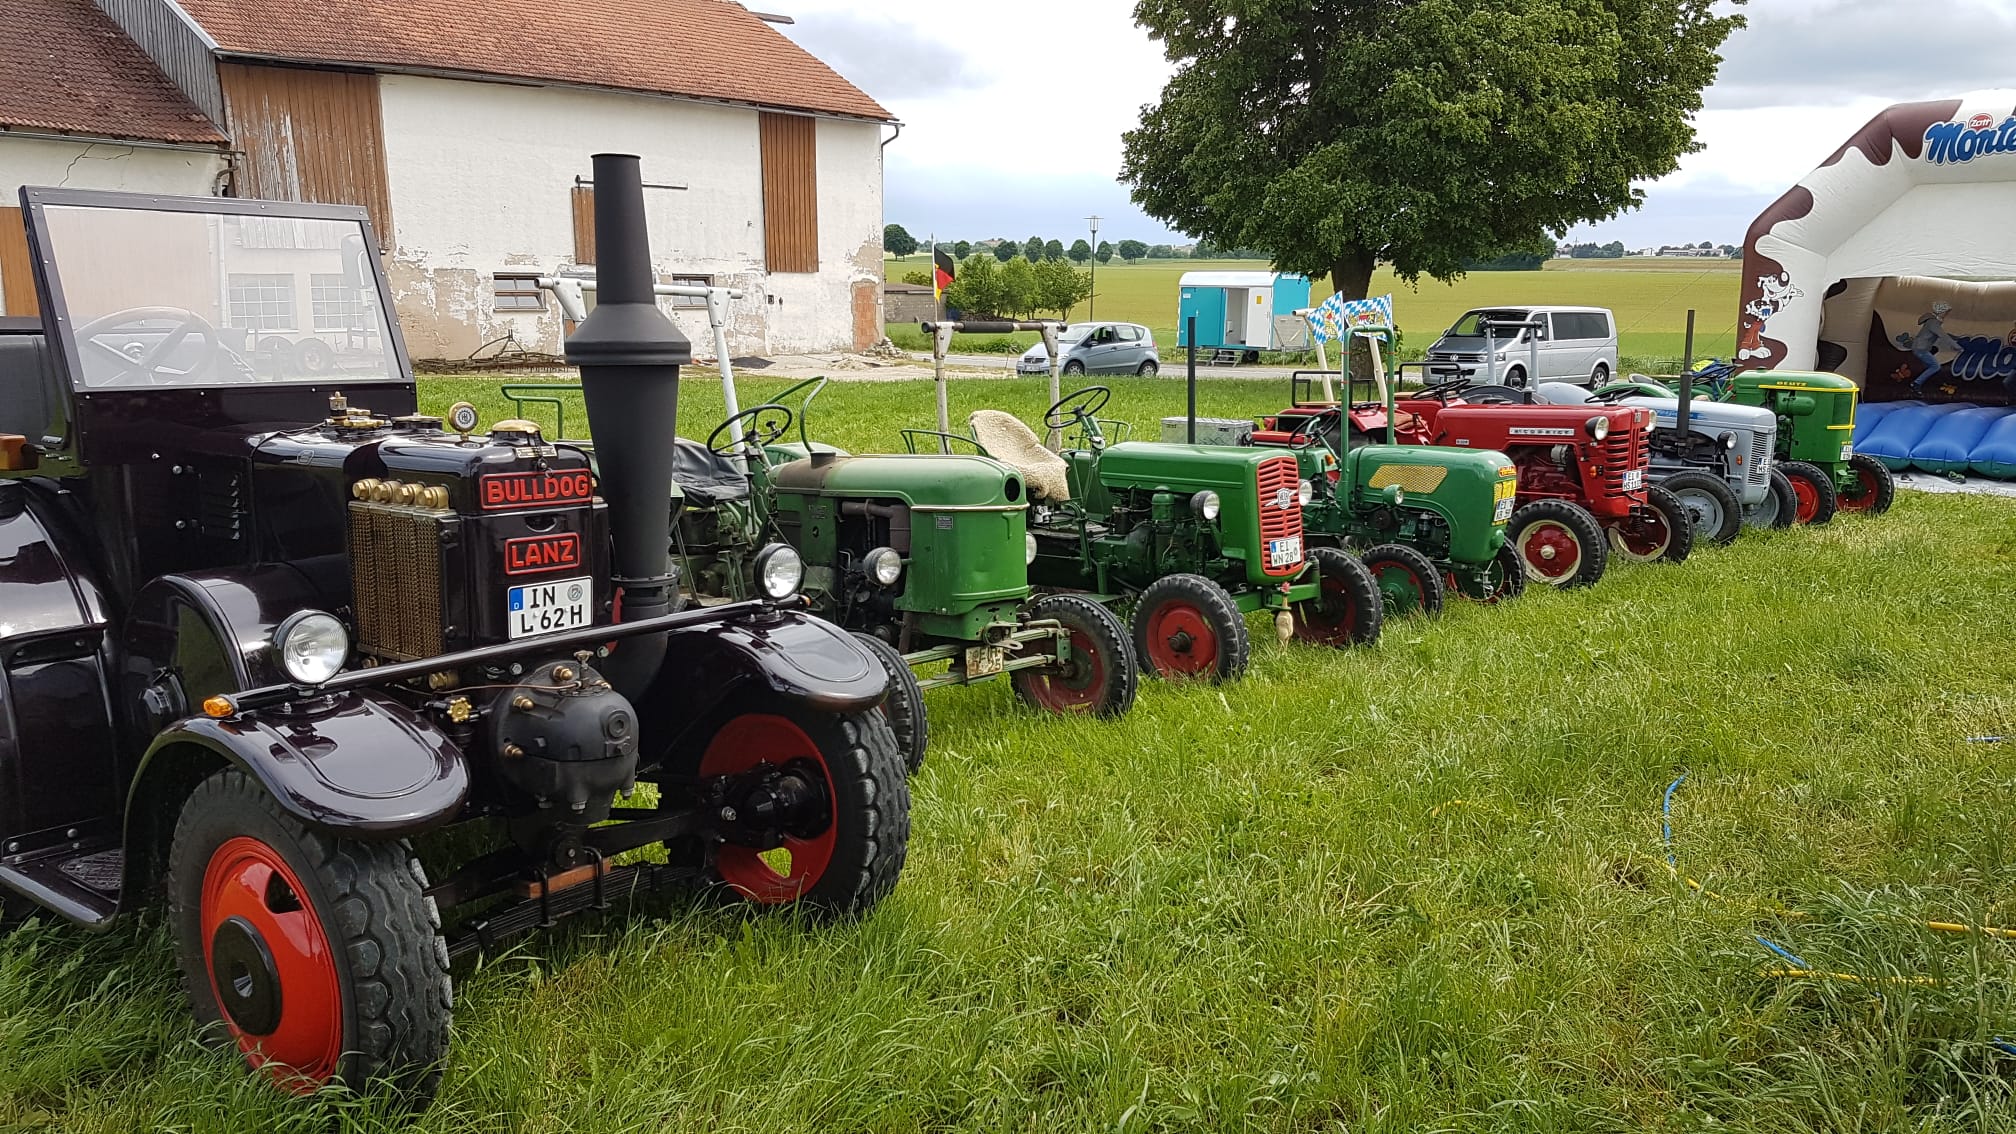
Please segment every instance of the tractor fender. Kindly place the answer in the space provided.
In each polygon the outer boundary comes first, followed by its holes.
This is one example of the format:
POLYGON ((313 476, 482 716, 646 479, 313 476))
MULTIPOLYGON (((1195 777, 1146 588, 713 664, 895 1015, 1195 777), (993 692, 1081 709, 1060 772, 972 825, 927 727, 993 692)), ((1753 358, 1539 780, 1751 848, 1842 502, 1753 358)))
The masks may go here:
POLYGON ((351 836, 390 838, 419 833, 458 818, 471 785, 468 768, 459 748, 433 724, 382 693, 366 691, 319 697, 270 710, 252 711, 221 720, 197 715, 176 722, 158 732, 143 758, 128 797, 128 822, 174 798, 164 792, 223 764, 237 766, 261 783, 281 807, 308 825, 351 836))
POLYGON ((646 693, 634 699, 648 736, 655 724, 658 735, 675 736, 698 723, 727 697, 753 686, 781 702, 833 713, 861 712, 879 706, 889 690, 887 673, 876 656, 837 625, 795 610, 770 609, 757 614, 669 632, 665 663, 646 693))

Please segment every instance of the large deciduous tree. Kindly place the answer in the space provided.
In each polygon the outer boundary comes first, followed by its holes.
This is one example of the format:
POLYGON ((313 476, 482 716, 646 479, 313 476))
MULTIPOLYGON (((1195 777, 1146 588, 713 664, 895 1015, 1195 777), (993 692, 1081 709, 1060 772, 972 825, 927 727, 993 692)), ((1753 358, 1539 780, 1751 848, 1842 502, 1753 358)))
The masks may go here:
POLYGON ((919 243, 902 225, 893 223, 885 225, 884 250, 898 257, 906 257, 918 251, 919 243))
POLYGON ((1138 0, 1134 14, 1179 69, 1125 140, 1124 174, 1137 204, 1171 226, 1223 247, 1264 249, 1278 270, 1328 276, 1347 298, 1365 297, 1375 265, 1387 261, 1403 279, 1455 278, 1466 264, 1642 203, 1638 182, 1674 171, 1681 155, 1698 148, 1691 121, 1720 62, 1719 48, 1743 20, 1714 0, 1138 0))

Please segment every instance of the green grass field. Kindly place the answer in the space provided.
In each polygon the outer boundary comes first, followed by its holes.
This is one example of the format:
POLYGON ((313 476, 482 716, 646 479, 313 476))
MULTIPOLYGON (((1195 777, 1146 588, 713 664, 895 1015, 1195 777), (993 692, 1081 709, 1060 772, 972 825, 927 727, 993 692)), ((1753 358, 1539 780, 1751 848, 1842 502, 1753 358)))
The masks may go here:
MULTIPOLYGON (((1614 310, 1620 332, 1620 357, 1643 361, 1639 369, 1668 369, 1682 357, 1686 310, 1698 310, 1696 356, 1726 355, 1733 350, 1740 280, 1740 260, 1633 259, 1618 261, 1550 261, 1542 272, 1474 272, 1451 286, 1426 279, 1414 290, 1383 268, 1373 280, 1372 294, 1394 293, 1397 320, 1405 336, 1404 357, 1415 358, 1465 311, 1484 304, 1519 303, 1603 306, 1614 310)), ((1129 266, 1116 261, 1098 268, 1096 311, 1102 317, 1140 322, 1153 328, 1169 362, 1175 356, 1179 276, 1193 270, 1262 270, 1264 263, 1235 261, 1145 261, 1129 266)), ((891 338, 906 349, 929 350, 928 342, 915 325, 890 327, 891 338)), ((894 281, 926 267, 923 257, 886 261, 885 275, 894 281)), ((1326 281, 1319 284, 1311 302, 1319 302, 1330 294, 1326 281)), ((961 349, 977 349, 981 342, 959 342, 961 349)))
MULTIPOLYGON (((2004 1131, 2016 1128, 2011 1059, 1991 1044, 2016 1032, 2016 941, 1927 931, 1922 919, 2016 924, 2016 787, 2008 747, 1967 738, 2016 733, 2016 652, 2008 649, 2008 596, 2016 586, 2016 511, 2007 499, 1906 493, 1890 515, 1745 538, 1676 566, 1617 565, 1599 587, 1389 624, 1378 647, 1345 653, 1277 643, 1258 619, 1253 674, 1226 688, 1146 683, 1133 715, 1112 723, 1032 717, 1001 684, 929 693, 934 749, 913 784, 915 833, 902 885, 864 921, 822 928, 739 910, 679 909, 665 919, 579 921, 458 972, 455 1050, 440 1102, 410 1129, 429 1132, 1167 1132, 2004 1131), (1672 816, 1678 867, 1722 898, 1703 897, 1666 872, 1660 796, 1683 773, 1672 816), (1781 975, 1760 934, 1841 978, 1781 975)), ((196 1045, 157 918, 98 936, 39 923, 0 942, 0 1129, 279 1131, 404 1130, 365 1102, 284 1100, 196 1045)), ((826 391, 818 436, 857 449, 889 446, 897 427, 929 413, 928 383, 856 384, 826 391)), ((1112 410, 1146 427, 1180 405, 1179 384, 1118 380, 1112 410)), ((1040 410, 1038 382, 973 380, 953 387, 957 406, 1040 410)), ((1274 404, 1273 383, 1214 383, 1208 412, 1230 416, 1274 404)), ((490 420, 503 410, 488 380, 425 382, 429 408, 471 396, 490 420)), ((719 397, 694 381, 682 407, 694 436, 713 426, 719 397)), ((745 402, 779 388, 758 378, 745 402)))

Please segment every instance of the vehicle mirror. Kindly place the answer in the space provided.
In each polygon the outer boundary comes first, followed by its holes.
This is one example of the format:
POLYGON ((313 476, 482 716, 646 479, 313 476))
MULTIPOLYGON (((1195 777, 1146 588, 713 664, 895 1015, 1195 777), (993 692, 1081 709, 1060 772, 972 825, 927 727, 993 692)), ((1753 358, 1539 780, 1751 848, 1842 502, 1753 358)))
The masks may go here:
POLYGON ((35 469, 39 464, 39 453, 27 444, 27 440, 23 435, 7 434, 0 434, 0 471, 25 471, 35 469))

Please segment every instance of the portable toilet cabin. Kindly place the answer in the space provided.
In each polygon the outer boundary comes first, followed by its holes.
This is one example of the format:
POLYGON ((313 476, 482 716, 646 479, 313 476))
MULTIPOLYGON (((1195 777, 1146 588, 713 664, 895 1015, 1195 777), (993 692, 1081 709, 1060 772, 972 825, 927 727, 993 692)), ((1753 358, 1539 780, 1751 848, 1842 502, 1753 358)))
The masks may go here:
POLYGON ((1310 306, 1311 281, 1305 276, 1253 271, 1200 271, 1184 273, 1179 282, 1178 347, 1188 347, 1189 318, 1195 316, 1199 350, 1248 352, 1280 349, 1275 330, 1277 317, 1290 316, 1310 306))

